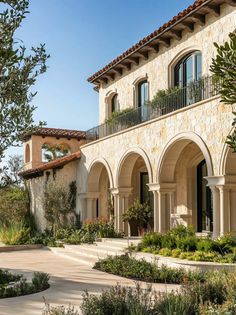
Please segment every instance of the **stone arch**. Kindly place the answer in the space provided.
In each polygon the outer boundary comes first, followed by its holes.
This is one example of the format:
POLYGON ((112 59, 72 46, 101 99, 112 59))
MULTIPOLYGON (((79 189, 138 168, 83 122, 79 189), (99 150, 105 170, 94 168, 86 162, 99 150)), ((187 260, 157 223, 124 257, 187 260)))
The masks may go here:
POLYGON ((136 147, 137 148, 132 148, 125 152, 120 159, 119 162, 116 173, 116 177, 115 184, 116 182, 116 187, 119 187, 121 183, 123 186, 125 180, 120 182, 120 178, 122 171, 125 175, 126 172, 126 178, 131 177, 132 168, 137 160, 138 157, 141 157, 143 160, 147 169, 147 170, 149 177, 149 182, 152 183, 153 181, 153 174, 151 164, 147 154, 146 153, 143 149, 136 147), (125 162, 127 162, 128 160, 129 166, 127 165, 124 169, 123 167, 125 162))
MULTIPOLYGON (((208 176, 213 176, 213 166, 212 161, 209 150, 208 149, 202 138, 195 133, 191 132, 184 132, 186 133, 181 133, 172 138, 167 144, 161 154, 159 160, 157 170, 156 179, 157 183, 160 183, 161 178, 160 177, 161 170, 163 166, 163 163, 167 154, 171 155, 175 149, 176 151, 176 159, 182 151, 186 145, 192 142, 196 144, 199 148, 203 155, 206 161, 208 173, 208 176), (178 143, 178 146, 175 145, 178 143), (170 152, 172 149, 171 154, 170 152)), ((168 171, 168 180, 171 181, 172 179, 170 174, 174 172, 173 171, 174 164, 173 163, 168 171)), ((170 155, 169 157, 171 163, 171 159, 173 162, 173 160, 170 155)))
POLYGON ((114 187, 114 183, 112 173, 110 167, 105 159, 95 159, 91 164, 88 170, 87 187, 87 218, 92 219, 98 218, 102 218, 109 219, 110 214, 111 215, 109 207, 112 203, 111 189, 114 187))
POLYGON ((213 217, 211 201, 211 192, 207 184, 206 176, 213 176, 213 167, 211 157, 208 148, 202 139, 196 134, 192 132, 186 132, 178 135, 170 140, 164 149, 159 159, 156 177, 159 188, 162 207, 161 211, 164 218, 164 229, 165 231, 172 226, 178 223, 186 225, 193 225, 198 232, 207 231, 211 231, 213 227, 213 217))
MULTIPOLYGON (((228 144, 224 143, 224 144, 220 160, 219 173, 221 175, 226 175, 227 173, 229 174, 234 172, 233 170, 230 170, 230 165, 231 165, 235 164, 229 161, 231 160, 236 162, 234 159, 236 155, 236 152, 234 157, 233 153, 234 154, 230 148, 228 144)), ((230 134, 231 136, 234 132, 234 129, 233 127, 230 134)), ((235 166, 235 173, 236 175, 236 164, 235 166)))
POLYGON ((95 159, 90 165, 88 169, 88 173, 87 190, 88 191, 90 192, 92 187, 98 188, 96 179, 98 179, 101 174, 103 168, 105 168, 108 175, 110 185, 110 189, 114 188, 114 182, 112 172, 110 167, 108 163, 105 159, 101 158, 103 159, 95 159))

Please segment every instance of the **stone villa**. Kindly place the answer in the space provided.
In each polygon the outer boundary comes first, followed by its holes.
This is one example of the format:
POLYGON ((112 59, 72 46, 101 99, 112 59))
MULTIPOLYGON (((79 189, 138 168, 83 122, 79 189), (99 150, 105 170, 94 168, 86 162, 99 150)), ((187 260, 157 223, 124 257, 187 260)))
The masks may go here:
POLYGON ((87 80, 94 85, 95 91, 99 93, 99 126, 85 132, 50 128, 44 128, 26 137, 24 145, 25 155, 25 167, 21 174, 26 180, 31 194, 31 209, 40 228, 45 228, 42 198, 49 177, 69 184, 72 180, 77 182, 77 204, 76 209, 82 220, 108 216, 108 201, 112 202, 114 209, 115 226, 118 231, 128 233, 128 226, 122 222, 122 214, 137 197, 141 202, 150 201, 153 211, 153 222, 152 227, 154 231, 165 232, 177 223, 193 225, 197 233, 213 232, 214 237, 230 232, 236 233, 236 157, 225 143, 227 137, 232 131, 233 107, 220 102, 219 84, 212 79, 210 69, 212 58, 217 54, 213 42, 221 44, 228 40, 228 33, 236 31, 236 0, 197 0, 192 5, 136 44, 87 80), (67 155, 46 163, 42 159, 42 148, 43 144, 52 145, 62 144, 68 148, 67 155), (150 103, 159 90, 165 90, 165 96, 150 103))

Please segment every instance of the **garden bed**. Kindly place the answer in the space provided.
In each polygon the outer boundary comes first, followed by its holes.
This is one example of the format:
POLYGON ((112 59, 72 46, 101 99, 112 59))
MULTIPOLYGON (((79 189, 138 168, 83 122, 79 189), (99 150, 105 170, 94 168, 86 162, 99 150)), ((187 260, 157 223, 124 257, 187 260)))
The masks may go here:
POLYGON ((45 290, 49 288, 49 275, 44 273, 39 272, 35 272, 33 275, 31 282, 28 282, 22 275, 10 273, 9 271, 0 269, 0 299, 26 295, 37 293, 45 290))
MULTIPOLYGON (((146 234, 138 246, 132 249, 138 252, 150 253, 156 255, 157 258, 166 257, 170 257, 175 258, 178 263, 182 260, 184 265, 186 264, 185 260, 196 262, 209 262, 214 264, 212 265, 224 264, 224 265, 236 263, 236 238, 230 235, 223 236, 217 239, 205 238, 196 237, 194 230, 189 227, 179 226, 163 234, 152 232, 146 234)), ((192 263, 194 264, 189 263, 189 265, 200 265, 192 263)))

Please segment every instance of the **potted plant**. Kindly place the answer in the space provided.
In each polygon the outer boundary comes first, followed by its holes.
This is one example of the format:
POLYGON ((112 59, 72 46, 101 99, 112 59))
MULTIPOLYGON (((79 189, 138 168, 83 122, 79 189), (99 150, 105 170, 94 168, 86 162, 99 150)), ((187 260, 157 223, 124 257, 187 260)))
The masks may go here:
POLYGON ((143 205, 137 198, 132 205, 128 208, 127 209, 123 215, 123 222, 128 222, 128 223, 131 229, 132 224, 136 224, 138 231, 139 235, 142 235, 148 228, 150 219, 152 215, 152 211, 150 206, 149 206, 148 202, 143 203, 143 205))

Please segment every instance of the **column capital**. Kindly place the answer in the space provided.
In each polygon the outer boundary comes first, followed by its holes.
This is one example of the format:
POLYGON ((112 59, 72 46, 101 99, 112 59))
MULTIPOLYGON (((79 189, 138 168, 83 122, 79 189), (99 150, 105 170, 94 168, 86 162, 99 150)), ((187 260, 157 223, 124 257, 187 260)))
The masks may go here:
POLYGON ((131 195, 133 190, 133 187, 120 187, 116 188, 110 189, 111 194, 115 196, 116 195, 121 196, 125 196, 127 197, 131 195))
POLYGON ((165 193, 175 192, 176 190, 176 183, 149 183, 151 184, 147 184, 149 188, 149 191, 153 191, 165 193))

